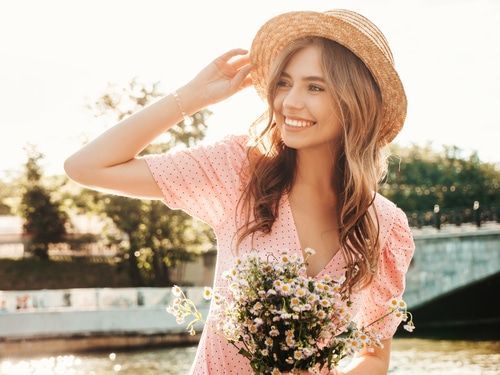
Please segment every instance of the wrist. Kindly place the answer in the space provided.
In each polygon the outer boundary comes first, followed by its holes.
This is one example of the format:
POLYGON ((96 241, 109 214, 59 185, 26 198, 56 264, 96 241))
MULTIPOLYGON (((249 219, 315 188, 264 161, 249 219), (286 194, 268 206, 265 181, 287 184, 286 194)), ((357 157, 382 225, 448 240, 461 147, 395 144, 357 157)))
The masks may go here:
POLYGON ((195 113, 206 107, 210 103, 206 103, 203 99, 204 99, 201 94, 201 90, 189 84, 183 86, 176 90, 179 100, 180 105, 183 111, 189 116, 191 116, 195 113))

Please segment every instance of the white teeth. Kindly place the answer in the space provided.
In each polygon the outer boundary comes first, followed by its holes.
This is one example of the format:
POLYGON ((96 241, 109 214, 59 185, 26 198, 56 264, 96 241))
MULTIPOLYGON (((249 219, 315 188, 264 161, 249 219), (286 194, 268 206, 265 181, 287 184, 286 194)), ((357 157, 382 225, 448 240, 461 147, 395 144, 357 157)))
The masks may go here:
POLYGON ((309 127, 314 125, 316 123, 314 122, 306 121, 302 121, 290 119, 286 118, 288 119, 285 119, 285 123, 290 126, 297 127, 309 127))

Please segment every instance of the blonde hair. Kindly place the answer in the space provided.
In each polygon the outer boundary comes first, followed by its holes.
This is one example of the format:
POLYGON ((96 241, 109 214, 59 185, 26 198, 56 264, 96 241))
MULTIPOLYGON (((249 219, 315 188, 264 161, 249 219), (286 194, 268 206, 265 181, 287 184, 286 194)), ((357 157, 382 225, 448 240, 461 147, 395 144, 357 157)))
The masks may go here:
POLYGON ((379 183, 387 173, 387 149, 379 142, 382 114, 382 97, 378 86, 364 63, 350 51, 334 41, 320 37, 307 37, 295 41, 280 53, 271 67, 267 90, 268 110, 255 121, 250 128, 251 141, 255 144, 248 148, 245 171, 242 175, 246 180, 237 207, 243 202, 241 213, 245 212, 243 225, 239 227, 236 234, 238 238, 236 248, 240 246, 244 238, 253 235, 258 231, 268 235, 278 214, 279 203, 283 194, 290 192, 296 172, 296 150, 283 145, 280 132, 273 117, 273 103, 281 73, 294 54, 308 46, 314 45, 320 48, 322 58, 321 62, 328 86, 333 95, 342 129, 340 138, 333 146, 334 168, 330 171, 332 191, 338 195, 338 217, 340 246, 347 263, 345 290, 350 293, 354 287, 362 288, 372 280, 379 259, 379 234, 377 214, 377 226, 367 209, 373 204, 379 183), (267 125, 261 132, 257 132, 257 125, 267 119, 267 125), (252 212, 254 219, 249 220, 252 212))

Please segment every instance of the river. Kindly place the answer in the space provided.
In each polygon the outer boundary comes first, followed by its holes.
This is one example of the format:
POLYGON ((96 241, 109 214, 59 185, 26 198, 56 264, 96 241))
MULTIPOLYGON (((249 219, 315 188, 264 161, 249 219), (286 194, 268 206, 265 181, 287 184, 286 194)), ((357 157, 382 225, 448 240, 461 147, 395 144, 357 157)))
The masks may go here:
MULTIPOLYGON (((0 375, 26 375, 31 374, 98 375, 125 374, 154 375, 158 374, 167 375, 175 375, 188 374, 191 363, 195 357, 196 345, 190 347, 155 349, 122 352, 66 355, 28 358, 6 359, 0 360, 0 375)), ((455 341, 412 339, 394 339, 393 344, 389 375, 500 375, 500 341, 455 341)))

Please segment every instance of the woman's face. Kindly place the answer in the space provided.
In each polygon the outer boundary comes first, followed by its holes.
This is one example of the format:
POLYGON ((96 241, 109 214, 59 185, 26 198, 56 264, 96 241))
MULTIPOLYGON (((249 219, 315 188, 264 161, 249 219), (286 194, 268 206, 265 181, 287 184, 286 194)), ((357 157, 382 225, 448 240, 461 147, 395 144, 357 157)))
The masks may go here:
POLYGON ((277 125, 280 129, 283 142, 290 148, 298 149, 315 148, 329 144, 341 135, 341 127, 336 115, 333 95, 327 87, 325 77, 321 67, 321 55, 320 48, 314 44, 295 53, 283 70, 278 80, 276 95, 274 101, 274 113, 277 125))

